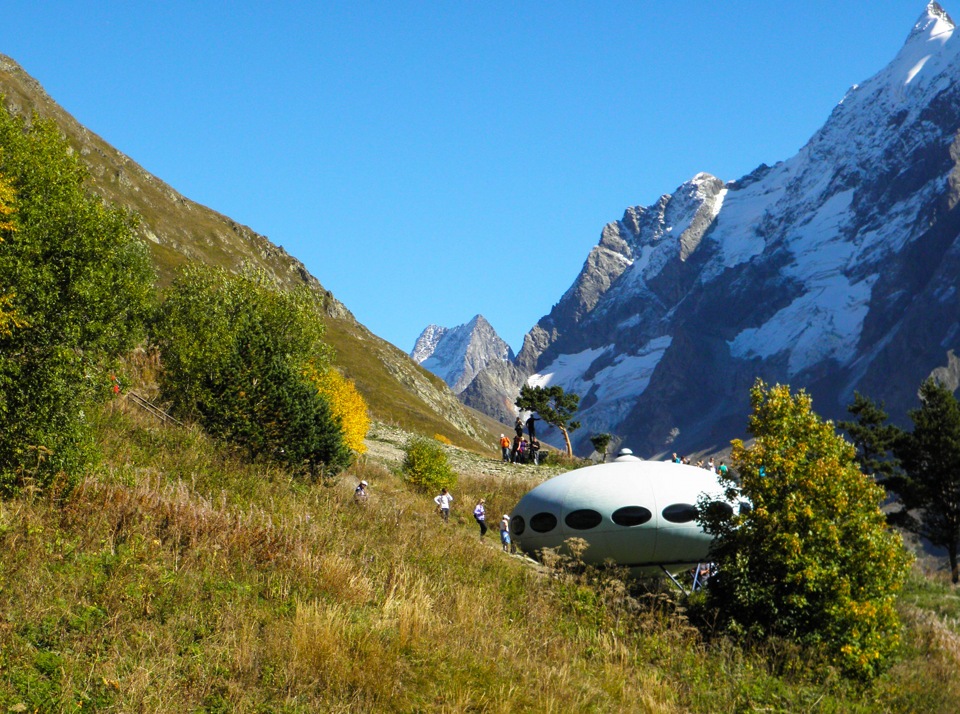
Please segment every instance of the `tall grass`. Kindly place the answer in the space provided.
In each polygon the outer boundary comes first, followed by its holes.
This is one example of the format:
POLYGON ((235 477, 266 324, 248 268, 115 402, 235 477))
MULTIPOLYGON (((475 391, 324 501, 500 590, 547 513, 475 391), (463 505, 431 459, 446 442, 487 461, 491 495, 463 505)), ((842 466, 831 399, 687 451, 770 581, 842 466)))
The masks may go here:
POLYGON ((743 650, 717 638, 706 642, 687 620, 681 601, 668 590, 639 589, 612 574, 538 566, 502 552, 494 532, 482 543, 469 512, 481 496, 493 518, 509 510, 530 485, 523 480, 461 473, 451 525, 442 527, 430 497, 409 491, 391 465, 364 459, 340 480, 326 485, 300 482, 273 466, 247 463, 190 428, 159 426, 118 401, 99 414, 105 464, 62 501, 32 493, 0 505, 0 709, 18 711, 503 712, 952 711, 959 694, 956 609, 949 607, 952 589, 918 576, 903 604, 907 627, 901 662, 866 690, 848 684, 786 644, 767 643, 743 650), (353 478, 369 480, 372 495, 364 507, 352 502, 353 478))

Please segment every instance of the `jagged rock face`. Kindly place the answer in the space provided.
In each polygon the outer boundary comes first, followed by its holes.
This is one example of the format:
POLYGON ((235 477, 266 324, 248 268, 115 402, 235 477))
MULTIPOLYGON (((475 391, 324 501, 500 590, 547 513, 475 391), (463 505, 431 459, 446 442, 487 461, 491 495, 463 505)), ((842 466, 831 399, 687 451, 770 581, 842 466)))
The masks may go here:
POLYGON ((899 422, 914 405, 919 382, 933 371, 957 382, 955 350, 960 342, 960 206, 960 36, 942 7, 931 1, 896 58, 873 78, 849 91, 822 128, 795 157, 727 184, 702 173, 652 206, 628 208, 622 219, 605 227, 574 285, 526 337, 516 364, 532 384, 558 384, 581 395, 579 451, 593 432, 612 432, 641 454, 722 448, 745 431, 748 390, 756 377, 810 391, 817 411, 830 418, 844 418, 854 390, 883 401, 899 422))
POLYGON ((496 361, 488 364, 464 389, 458 396, 463 403, 506 424, 512 424, 518 413, 515 402, 526 376, 512 363, 507 361, 496 361))
POLYGON ((421 334, 410 354, 412 359, 443 379, 451 388, 455 394, 460 394, 487 365, 505 362, 512 363, 514 355, 508 344, 500 338, 487 320, 478 314, 468 323, 450 329, 434 325, 428 326, 421 334))

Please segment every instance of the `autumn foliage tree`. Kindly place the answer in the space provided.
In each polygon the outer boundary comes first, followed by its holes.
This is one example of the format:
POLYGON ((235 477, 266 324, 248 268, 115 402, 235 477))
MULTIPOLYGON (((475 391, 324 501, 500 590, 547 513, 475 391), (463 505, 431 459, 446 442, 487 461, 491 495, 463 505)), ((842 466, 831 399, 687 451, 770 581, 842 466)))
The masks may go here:
POLYGON ((749 448, 740 440, 733 441, 733 461, 741 479, 739 497, 750 499, 752 510, 731 516, 716 509, 700 509, 705 529, 716 536, 712 556, 719 568, 707 591, 708 602, 728 632, 745 636, 780 636, 820 650, 850 675, 867 679, 880 672, 897 646, 899 625, 894 600, 905 578, 909 558, 899 536, 889 530, 880 507, 884 491, 860 471, 854 458, 854 448, 835 433, 833 424, 814 414, 810 397, 803 392, 793 395, 787 386, 768 387, 759 380, 750 391, 753 409, 748 428, 755 441, 749 448))
POLYGON ((310 362, 305 369, 308 378, 328 401, 334 418, 339 421, 343 431, 343 437, 346 445, 358 455, 365 453, 366 447, 364 440, 369 430, 370 420, 367 403, 356 387, 354 382, 343 375, 334 367, 322 367, 310 362))

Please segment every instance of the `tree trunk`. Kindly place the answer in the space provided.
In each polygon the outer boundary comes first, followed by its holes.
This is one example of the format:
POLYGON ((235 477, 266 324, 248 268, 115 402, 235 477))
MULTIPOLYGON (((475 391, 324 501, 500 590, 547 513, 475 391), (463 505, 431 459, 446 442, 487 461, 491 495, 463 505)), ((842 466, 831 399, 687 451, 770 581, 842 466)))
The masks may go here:
POLYGON ((567 456, 572 459, 573 456, 572 447, 570 439, 567 431, 565 427, 559 425, 559 428, 564 437, 566 445, 567 451, 567 456))
POLYGON ((948 548, 949 559, 951 568, 951 574, 952 582, 955 586, 960 580, 960 570, 958 567, 957 547, 955 543, 948 548))

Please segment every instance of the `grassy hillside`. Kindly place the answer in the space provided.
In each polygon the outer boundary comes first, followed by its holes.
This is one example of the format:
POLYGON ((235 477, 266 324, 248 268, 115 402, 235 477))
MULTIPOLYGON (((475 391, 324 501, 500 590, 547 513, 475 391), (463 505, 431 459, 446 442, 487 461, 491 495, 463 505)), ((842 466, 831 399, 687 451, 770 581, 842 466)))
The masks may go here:
POLYGON ((337 352, 339 364, 353 377, 376 418, 397 423, 430 435, 439 432, 462 446, 481 448, 494 443, 502 428, 485 417, 463 406, 442 382, 414 364, 407 355, 367 330, 300 262, 264 236, 216 212, 189 200, 81 125, 61 107, 13 59, 0 55, 0 92, 9 111, 29 118, 35 114, 55 121, 90 171, 91 189, 112 204, 129 208, 141 217, 139 234, 149 248, 162 286, 169 282, 177 268, 190 260, 237 271, 246 264, 261 268, 285 286, 307 285, 325 300, 329 341, 337 352))
POLYGON ((953 711, 960 692, 960 640, 957 629, 960 601, 946 584, 917 575, 899 607, 907 625, 899 663, 866 690, 835 677, 789 645, 770 642, 744 652, 723 641, 707 642, 689 623, 677 595, 654 584, 632 589, 616 578, 566 574, 502 552, 494 532, 482 543, 469 515, 476 498, 486 497, 492 517, 506 511, 549 471, 500 465, 497 460, 450 447, 460 478, 451 526, 441 525, 429 496, 410 492, 395 472, 403 432, 380 424, 371 431, 370 454, 334 484, 304 484, 267 465, 245 463, 191 427, 161 426, 121 397, 95 415, 106 456, 105 465, 71 494, 31 495, 0 503, 0 666, 0 707, 7 711, 501 712, 953 711), (371 482, 372 496, 366 508, 352 503, 352 486, 361 476, 371 482))

